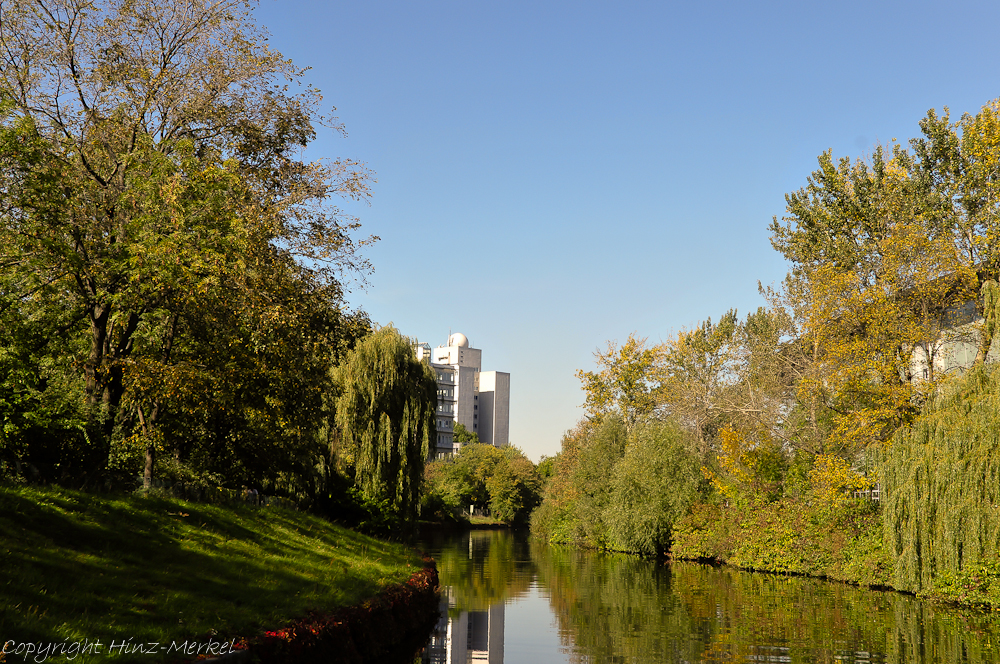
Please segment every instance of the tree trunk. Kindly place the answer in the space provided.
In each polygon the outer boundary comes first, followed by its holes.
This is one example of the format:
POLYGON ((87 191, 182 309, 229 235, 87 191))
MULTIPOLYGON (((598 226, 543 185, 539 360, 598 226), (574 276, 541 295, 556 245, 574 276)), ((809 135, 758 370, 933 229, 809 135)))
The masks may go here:
POLYGON ((149 429, 146 423, 141 404, 137 409, 140 424, 144 440, 146 440, 145 455, 145 463, 143 479, 143 489, 148 490, 151 488, 156 451, 155 442, 149 439, 149 429))
POLYGON ((91 331, 91 346, 89 355, 84 367, 85 377, 85 389, 86 401, 88 408, 92 408, 96 405, 98 396, 102 391, 100 369, 104 359, 108 329, 108 324, 110 313, 110 307, 102 304, 96 304, 91 307, 90 315, 91 331))
POLYGON ((989 280, 982 284, 981 291, 983 302, 983 324, 981 330, 980 341, 975 362, 977 364, 984 363, 988 356, 1000 319, 1000 285, 995 281, 989 280))

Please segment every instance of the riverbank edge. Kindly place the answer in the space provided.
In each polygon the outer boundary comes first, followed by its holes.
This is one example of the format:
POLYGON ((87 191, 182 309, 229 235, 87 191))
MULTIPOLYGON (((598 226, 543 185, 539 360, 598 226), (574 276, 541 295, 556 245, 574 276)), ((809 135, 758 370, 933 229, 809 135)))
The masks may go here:
POLYGON ((416 572, 405 582, 388 586, 374 597, 359 604, 334 609, 329 612, 313 612, 283 628, 248 638, 236 639, 236 651, 224 657, 202 660, 229 664, 258 661, 274 664, 296 663, 351 664, 376 664, 402 661, 405 657, 416 654, 425 643, 438 619, 440 595, 440 586, 435 560, 425 555, 423 569, 416 572), (387 634, 400 636, 392 639, 386 638, 387 634))
MULTIPOLYGON (((751 567, 743 566, 712 557, 689 557, 675 556, 668 553, 664 559, 673 562, 687 562, 718 567, 725 567, 737 570, 778 576, 811 578, 836 583, 877 591, 892 592, 919 597, 928 600, 936 600, 931 596, 921 595, 908 590, 901 590, 890 585, 880 584, 871 584, 821 573, 798 572, 764 567, 751 567)), ((978 608, 970 605, 960 605, 964 608, 978 608)), ((634 555, 629 552, 619 552, 634 555)), ((941 602, 950 604, 952 602, 941 602)))
POLYGON ((679 556, 669 552, 662 556, 649 557, 637 552, 606 547, 596 547, 581 543, 557 542, 550 542, 543 537, 532 535, 532 537, 548 545, 567 546, 590 551, 600 551, 666 562, 685 562, 717 567, 724 567, 741 571, 779 576, 809 578, 882 592, 893 592, 918 597, 922 599, 969 610, 988 611, 977 605, 960 603, 910 591, 883 584, 870 584, 827 574, 792 571, 774 568, 742 566, 719 558, 708 556, 679 556))
POLYGON ((463 523, 441 522, 421 522, 419 525, 419 532, 463 532, 479 530, 510 530, 527 529, 523 526, 514 526, 510 524, 500 523, 463 523))

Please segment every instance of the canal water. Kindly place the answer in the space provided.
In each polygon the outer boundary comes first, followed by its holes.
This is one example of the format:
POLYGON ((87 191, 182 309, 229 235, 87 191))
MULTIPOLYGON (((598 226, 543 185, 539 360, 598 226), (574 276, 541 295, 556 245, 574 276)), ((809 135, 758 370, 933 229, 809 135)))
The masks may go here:
POLYGON ((591 663, 770 662, 852 664, 1000 663, 1000 621, 986 614, 945 608, 898 593, 866 590, 816 579, 763 574, 682 562, 670 564, 621 555, 544 544, 505 530, 483 530, 454 534, 426 535, 421 546, 436 559, 442 588, 442 616, 421 658, 427 664, 516 664, 591 663))

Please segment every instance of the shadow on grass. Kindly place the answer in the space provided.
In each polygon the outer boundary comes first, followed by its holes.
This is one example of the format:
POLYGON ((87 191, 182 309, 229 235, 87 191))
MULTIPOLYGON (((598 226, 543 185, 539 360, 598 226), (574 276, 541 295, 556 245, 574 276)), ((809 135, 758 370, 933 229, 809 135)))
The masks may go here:
POLYGON ((124 640, 166 642, 197 638, 252 634, 262 628, 273 629, 310 610, 354 604, 374 595, 387 584, 404 581, 419 563, 414 554, 399 546, 380 542, 305 514, 269 508, 209 506, 162 498, 108 498, 59 489, 0 488, 0 543, 5 581, 0 584, 0 637, 3 641, 124 640))

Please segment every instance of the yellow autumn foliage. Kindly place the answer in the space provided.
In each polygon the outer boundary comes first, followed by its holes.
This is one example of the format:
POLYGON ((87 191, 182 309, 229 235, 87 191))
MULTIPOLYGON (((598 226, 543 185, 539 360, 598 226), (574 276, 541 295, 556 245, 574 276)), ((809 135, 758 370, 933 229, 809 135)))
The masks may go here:
POLYGON ((809 473, 809 479, 815 496, 822 501, 834 505, 838 504, 847 499, 851 492, 869 490, 873 484, 871 480, 852 468, 844 459, 834 455, 818 455, 813 468, 809 473))
POLYGON ((750 439, 745 433, 727 427, 718 434, 717 442, 719 451, 716 457, 719 467, 719 473, 703 466, 703 473, 717 491, 728 501, 734 503, 769 499, 775 497, 780 488, 785 465, 785 460, 780 446, 765 435, 758 436, 759 440, 750 439))

